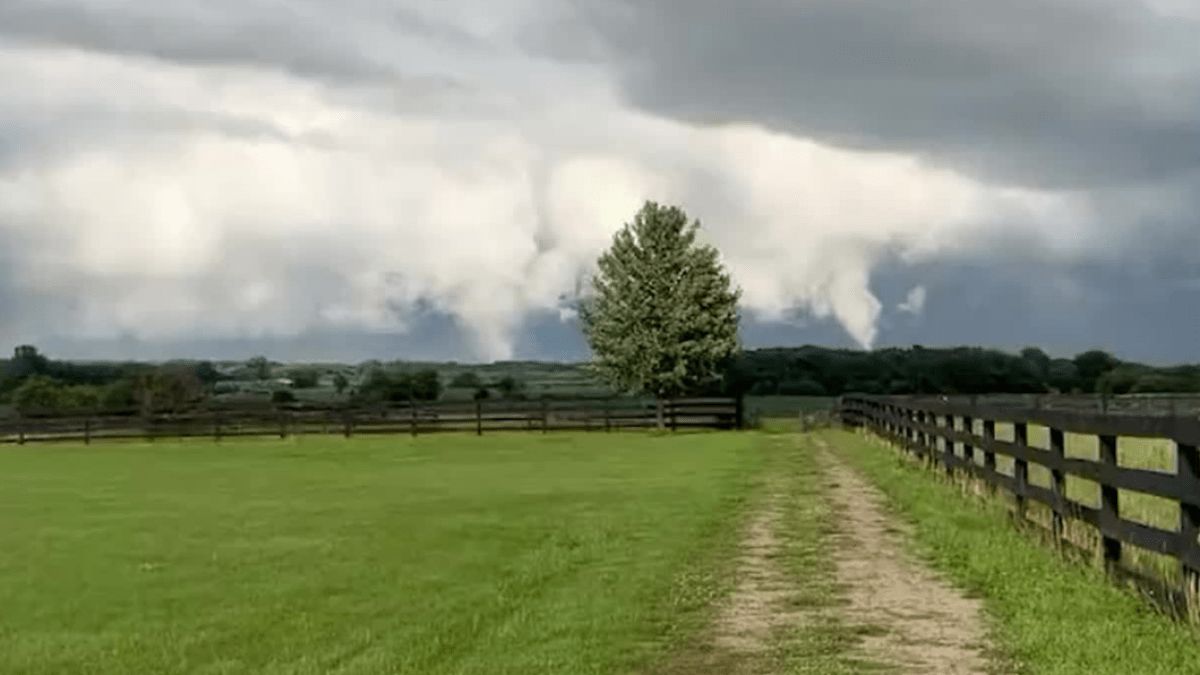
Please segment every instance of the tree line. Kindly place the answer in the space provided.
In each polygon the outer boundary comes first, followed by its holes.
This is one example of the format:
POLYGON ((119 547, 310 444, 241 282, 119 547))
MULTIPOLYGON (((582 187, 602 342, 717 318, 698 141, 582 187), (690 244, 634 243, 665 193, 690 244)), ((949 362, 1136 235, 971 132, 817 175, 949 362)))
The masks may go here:
POLYGON ((219 368, 211 361, 175 361, 159 364, 132 362, 77 362, 51 359, 32 345, 17 346, 11 359, 0 361, 0 404, 9 405, 24 414, 60 414, 73 412, 128 413, 181 412, 201 406, 217 398, 236 400, 246 383, 256 383, 256 391, 275 404, 289 404, 298 401, 297 393, 326 384, 342 402, 361 404, 389 401, 436 400, 441 396, 442 386, 436 369, 410 371, 373 361, 357 366, 339 366, 325 369, 311 366, 285 366, 258 355, 232 367, 219 368))
POLYGON ((727 390, 757 395, 833 396, 847 393, 894 394, 1079 393, 1083 394, 1200 393, 1200 365, 1158 367, 1122 360, 1105 351, 1090 350, 1069 358, 1053 358, 1039 348, 1031 347, 1016 353, 976 347, 930 348, 919 346, 868 351, 806 347, 747 350, 736 357, 725 377, 727 390))

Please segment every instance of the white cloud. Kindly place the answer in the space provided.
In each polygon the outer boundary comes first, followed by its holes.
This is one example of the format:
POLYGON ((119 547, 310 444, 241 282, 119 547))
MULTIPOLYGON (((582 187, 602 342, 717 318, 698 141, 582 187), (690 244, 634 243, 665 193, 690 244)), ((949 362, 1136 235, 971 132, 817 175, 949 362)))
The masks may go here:
MULTIPOLYGON (((521 323, 534 312, 560 312, 613 234, 645 198, 679 202, 702 221, 743 290, 746 310, 768 321, 800 312, 835 319, 864 347, 875 342, 881 305, 870 289, 871 271, 882 257, 896 251, 913 260, 973 249, 1001 214, 1021 214, 1006 230, 1021 229, 1066 255, 1071 229, 1082 225, 1085 206, 1069 196, 993 187, 904 155, 845 150, 748 125, 703 128, 631 111, 614 96, 611 83, 588 66, 537 62, 511 51, 486 61, 459 64, 454 88, 413 90, 419 105, 388 107, 412 84, 402 78, 386 85, 312 81, 285 70, 191 63, 36 46, 0 48, 0 121, 31 132, 18 140, 31 148, 0 167, 0 234, 19 235, 26 248, 5 282, 38 299, 43 313, 23 315, 9 323, 30 335, 130 336, 151 339, 292 335, 330 326, 375 331, 404 330, 415 311, 428 306, 451 316, 467 330, 480 358, 508 357, 521 323)), ((503 30, 503 24, 483 22, 472 33, 503 30)), ((907 304, 917 314, 925 297, 921 289, 907 304)))
POLYGON ((897 311, 909 314, 916 316, 920 316, 924 311, 927 299, 927 290, 925 286, 916 286, 909 291, 904 301, 897 305, 897 311))

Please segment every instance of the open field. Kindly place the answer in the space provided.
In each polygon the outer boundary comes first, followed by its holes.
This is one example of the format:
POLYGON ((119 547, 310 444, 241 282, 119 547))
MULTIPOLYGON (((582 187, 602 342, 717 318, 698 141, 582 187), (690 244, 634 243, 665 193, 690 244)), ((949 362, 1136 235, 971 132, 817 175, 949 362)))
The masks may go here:
POLYGON ((653 659, 704 619, 717 588, 713 570, 726 547, 760 461, 755 435, 709 434, 588 436, 575 434, 338 439, 42 447, 6 450, 0 462, 0 673, 384 673, 604 673, 625 671, 653 659))
POLYGON ((745 400, 745 406, 747 414, 751 419, 767 419, 776 418, 797 419, 801 414, 823 412, 827 412, 833 409, 836 404, 837 399, 833 397, 801 396, 747 396, 745 400))
POLYGON ((760 432, 456 435, 184 442, 7 448, 0 462, 0 673, 644 673, 658 675, 746 675, 757 673, 925 672, 948 659, 976 664, 961 672, 1200 673, 1200 643, 1194 631, 1153 612, 1137 596, 1108 584, 1099 571, 1066 561, 1009 527, 1002 506, 969 498, 862 436, 838 432, 800 434, 781 421, 760 432))

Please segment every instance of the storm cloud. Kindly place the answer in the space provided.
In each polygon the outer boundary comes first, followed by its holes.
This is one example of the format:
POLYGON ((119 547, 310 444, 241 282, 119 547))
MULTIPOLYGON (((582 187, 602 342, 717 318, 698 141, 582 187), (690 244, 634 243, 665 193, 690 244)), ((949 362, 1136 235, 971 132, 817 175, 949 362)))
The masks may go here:
POLYGON ((1168 177, 1200 169, 1200 59, 1196 59, 1200 12, 1194 6, 1114 0, 1017 0, 997 3, 984 0, 803 0, 792 2, 757 0, 734 4, 717 0, 619 0, 603 3, 583 3, 559 20, 578 23, 563 35, 588 34, 591 40, 547 45, 549 53, 572 54, 572 44, 585 44, 591 56, 612 66, 629 101, 647 110, 705 124, 748 121, 844 147, 909 153, 992 179, 1033 187, 1082 187, 1168 177))
POLYGON ((701 220, 744 292, 748 344, 814 339, 855 344, 962 341, 1017 346, 1011 323, 956 320, 977 294, 998 314, 1037 317, 1027 335, 1066 350, 1099 345, 1164 359, 1186 357, 1190 338, 1163 333, 1147 349, 1130 330, 1105 327, 1100 317, 1120 309, 1154 323, 1197 299, 1200 185, 1200 18, 1189 3, 1061 0, 884 2, 819 0, 724 2, 523 0, 504 4, 465 0, 437 3, 279 1, 5 0, 0 15, 0 340, 41 342, 73 355, 230 354, 275 350, 292 358, 390 356, 486 358, 582 355, 568 310, 611 235, 645 199, 679 202, 701 220))

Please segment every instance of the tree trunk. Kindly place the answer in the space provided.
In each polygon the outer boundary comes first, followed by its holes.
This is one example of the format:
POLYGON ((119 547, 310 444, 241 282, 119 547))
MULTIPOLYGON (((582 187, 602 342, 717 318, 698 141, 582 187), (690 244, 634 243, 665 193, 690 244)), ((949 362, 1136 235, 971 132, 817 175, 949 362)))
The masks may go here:
POLYGON ((657 428, 661 430, 666 428, 665 419, 665 403, 662 396, 658 396, 656 399, 656 416, 657 428))

